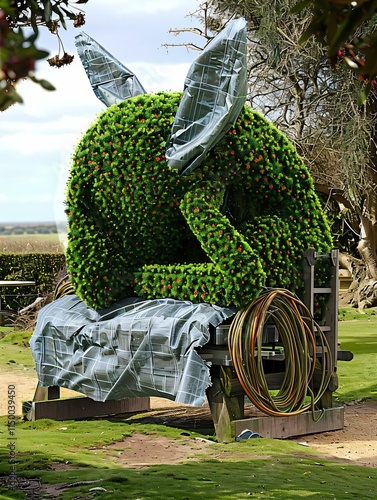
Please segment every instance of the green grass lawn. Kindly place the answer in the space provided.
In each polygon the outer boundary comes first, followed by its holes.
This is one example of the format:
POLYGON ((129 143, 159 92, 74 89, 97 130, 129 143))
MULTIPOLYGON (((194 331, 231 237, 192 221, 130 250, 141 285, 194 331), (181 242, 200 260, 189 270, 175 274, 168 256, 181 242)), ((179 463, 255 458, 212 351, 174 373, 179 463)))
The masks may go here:
POLYGON ((374 310, 369 310, 367 315, 362 315, 353 310, 349 310, 347 314, 354 317, 354 319, 339 322, 339 335, 340 349, 351 351, 355 358, 350 362, 338 361, 339 387, 335 394, 336 399, 340 401, 348 401, 364 399, 371 400, 377 400, 377 316, 374 310))
POLYGON ((25 368, 23 367, 34 368, 34 362, 28 342, 32 332, 14 332, 8 327, 0 327, 0 370, 4 370, 16 372, 25 368))
MULTIPOLYGON (((374 469, 318 459, 314 453, 291 441, 260 439, 227 444, 214 443, 211 448, 219 458, 206 459, 202 454, 196 462, 151 466, 138 470, 130 470, 120 467, 115 458, 110 456, 102 446, 119 440, 135 431, 150 433, 152 440, 154 433, 162 433, 178 440, 182 439, 181 430, 153 425, 126 424, 105 419, 88 422, 55 422, 48 420, 19 423, 16 430, 17 448, 17 473, 30 480, 37 479, 45 483, 64 485, 75 484, 76 486, 61 490, 60 498, 69 500, 73 498, 130 499, 239 499, 251 497, 275 499, 309 498, 341 499, 346 498, 375 498, 377 481, 374 469), (56 463, 71 464, 71 469, 55 471, 56 463), (99 487, 104 489, 89 493, 91 487, 99 487), (86 481, 99 481, 98 483, 78 484, 86 481), (96 455, 90 450, 94 445, 97 449, 96 455)), ((8 497, 4 487, 0 492, 1 498, 26 498, 24 493, 11 492, 8 497)), ((6 473, 8 468, 6 450, 1 450, 1 473, 6 473)), ((0 419, 0 428, 3 433, 6 426, 6 417, 0 419)))
MULTIPOLYGON (((167 426, 145 425, 113 419, 100 419, 93 421, 72 421, 58 422, 47 420, 32 422, 18 421, 15 429, 16 465, 17 476, 53 484, 63 483, 77 486, 59 489, 61 499, 181 499, 240 499, 244 498, 279 499, 371 499, 376 497, 377 479, 376 469, 320 459, 309 449, 291 441, 264 439, 254 439, 226 444, 214 443, 210 446, 212 459, 202 453, 196 462, 146 467, 140 470, 131 470, 120 467, 115 456, 102 446, 121 440, 135 431, 153 434, 162 433, 179 441, 182 437, 181 431, 167 426), (55 471, 56 463, 69 464, 71 468, 55 471), (94 445, 97 449, 96 454, 90 450, 94 445), (86 485, 84 481, 98 481, 86 485)), ((350 311, 340 315, 339 330, 340 349, 352 351, 355 358, 349 362, 338 361, 339 387, 334 396, 340 402, 360 399, 377 400, 377 315, 370 310, 366 316, 350 311)), ((17 365, 32 366, 31 354, 27 342, 30 332, 8 334, 0 340, 0 369, 17 370, 17 365)), ((9 439, 8 418, 4 415, 0 420, 0 475, 9 473, 9 439)), ((0 499, 27 499, 26 491, 13 491, 3 487, 0 491, 0 499)), ((190 438, 196 438, 195 432, 190 432, 190 438)))

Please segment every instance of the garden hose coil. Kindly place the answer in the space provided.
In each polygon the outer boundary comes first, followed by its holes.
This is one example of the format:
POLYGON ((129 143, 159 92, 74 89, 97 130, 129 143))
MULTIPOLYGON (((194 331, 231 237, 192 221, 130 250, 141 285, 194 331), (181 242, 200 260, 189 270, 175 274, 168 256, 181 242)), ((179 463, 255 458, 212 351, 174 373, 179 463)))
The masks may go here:
POLYGON ((230 326, 228 341, 231 358, 239 381, 250 401, 264 413, 274 416, 296 415, 312 408, 314 418, 315 406, 327 388, 334 368, 328 341, 306 306, 293 294, 287 290, 274 288, 264 290, 256 300, 237 312, 230 326), (282 383, 276 395, 272 395, 268 387, 264 370, 262 352, 263 328, 266 322, 273 320, 285 353, 285 371, 282 383), (317 343, 321 348, 322 356, 319 360, 317 355, 317 343), (316 373, 316 389, 312 387, 314 373, 316 373))

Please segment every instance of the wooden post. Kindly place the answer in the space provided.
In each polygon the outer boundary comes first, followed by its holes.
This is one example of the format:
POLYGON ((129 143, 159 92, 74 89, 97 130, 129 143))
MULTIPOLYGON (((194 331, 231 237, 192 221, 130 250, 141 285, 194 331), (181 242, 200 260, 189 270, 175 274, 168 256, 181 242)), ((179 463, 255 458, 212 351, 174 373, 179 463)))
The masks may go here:
POLYGON ((216 435, 219 442, 229 442, 234 441, 235 437, 234 426, 233 421, 244 418, 244 394, 240 387, 239 381, 230 367, 225 367, 213 366, 211 370, 212 386, 207 389, 207 397, 213 419, 216 435))
POLYGON ((46 399, 50 400, 59 399, 60 397, 60 387, 58 386, 51 386, 53 387, 48 387, 48 398, 46 399))
POLYGON ((38 382, 34 395, 33 401, 38 402, 48 400, 60 399, 60 387, 58 386, 53 386, 49 387, 40 385, 40 383, 38 382))

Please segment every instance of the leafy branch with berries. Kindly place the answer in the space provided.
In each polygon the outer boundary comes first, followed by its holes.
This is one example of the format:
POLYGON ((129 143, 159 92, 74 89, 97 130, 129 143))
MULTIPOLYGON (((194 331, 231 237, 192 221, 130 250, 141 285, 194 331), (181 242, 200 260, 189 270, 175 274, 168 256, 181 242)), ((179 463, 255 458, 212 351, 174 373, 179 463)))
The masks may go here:
POLYGON ((0 0, 0 111, 3 111, 16 102, 23 102, 21 95, 16 91, 16 85, 19 80, 27 78, 40 85, 47 90, 54 90, 53 86, 45 80, 37 78, 35 74, 35 65, 37 60, 44 59, 50 54, 46 51, 38 49, 35 43, 39 34, 39 28, 43 26, 48 28, 50 32, 58 38, 59 48, 59 53, 48 60, 51 66, 61 67, 72 62, 73 56, 66 53, 59 33, 60 25, 66 30, 66 19, 72 20, 74 27, 81 27, 85 22, 85 14, 70 4, 85 4, 89 0, 80 0, 68 3, 68 0, 0 0), (33 31, 30 35, 22 28, 31 27, 33 31))

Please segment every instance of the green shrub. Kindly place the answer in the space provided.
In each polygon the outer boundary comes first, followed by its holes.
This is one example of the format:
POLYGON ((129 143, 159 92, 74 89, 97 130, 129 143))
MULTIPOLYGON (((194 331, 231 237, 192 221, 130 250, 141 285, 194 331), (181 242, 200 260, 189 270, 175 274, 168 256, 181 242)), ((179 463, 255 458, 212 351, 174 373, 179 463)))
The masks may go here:
POLYGON ((303 252, 310 246, 323 253, 331 249, 331 238, 328 225, 314 190, 312 179, 290 142, 262 116, 246 107, 228 132, 207 155, 202 165, 185 177, 167 166, 164 153, 181 94, 163 92, 155 95, 141 95, 112 106, 105 111, 84 135, 75 152, 68 186, 67 211, 69 225, 67 263, 76 291, 90 306, 98 308, 107 306, 118 299, 135 294, 145 298, 166 297, 239 306, 254 298, 264 285, 285 287, 298 293, 302 290, 301 268, 303 252))
POLYGON ((58 273, 65 265, 65 258, 63 254, 59 253, 49 253, 45 254, 39 253, 31 253, 27 254, 0 254, 0 280, 7 280, 34 281, 36 285, 24 287, 7 287, 2 298, 2 309, 8 308, 16 310, 27 305, 35 299, 36 292, 40 295, 53 291, 56 285, 58 273))

